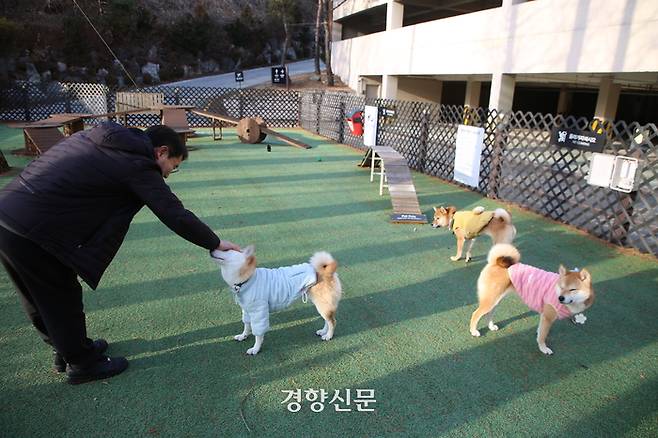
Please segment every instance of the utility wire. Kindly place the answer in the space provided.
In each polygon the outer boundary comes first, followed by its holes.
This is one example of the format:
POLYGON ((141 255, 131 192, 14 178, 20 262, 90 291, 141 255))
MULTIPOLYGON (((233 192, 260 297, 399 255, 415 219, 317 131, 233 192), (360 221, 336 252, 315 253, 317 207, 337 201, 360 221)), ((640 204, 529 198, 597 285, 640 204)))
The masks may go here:
POLYGON ((132 83, 133 83, 136 89, 138 86, 123 64, 112 50, 100 33, 98 31, 90 19, 84 11, 77 2, 76 0, 73 0, 74 5, 78 8, 85 18, 104 44, 115 59, 120 65, 123 70, 132 83))

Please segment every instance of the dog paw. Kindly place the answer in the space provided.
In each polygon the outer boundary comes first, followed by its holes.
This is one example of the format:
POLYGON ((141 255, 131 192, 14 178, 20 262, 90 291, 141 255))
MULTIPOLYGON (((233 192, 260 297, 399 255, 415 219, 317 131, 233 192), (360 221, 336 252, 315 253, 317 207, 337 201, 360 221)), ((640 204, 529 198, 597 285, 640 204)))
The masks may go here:
POLYGON ((480 337, 480 331, 478 330, 472 330, 471 329, 470 334, 475 337, 480 337))
POLYGON ((499 329, 499 328, 496 324, 490 323, 489 323, 488 327, 490 331, 498 331, 499 329))
POLYGON ((547 355, 552 355, 553 353, 553 351, 549 348, 546 346, 540 346, 539 348, 541 352, 547 355))
POLYGON ((574 323, 579 324, 583 324, 586 322, 587 318, 584 314, 580 313, 582 314, 576 314, 573 319, 574 323))
POLYGON ((318 336, 322 336, 326 335, 326 330, 322 329, 318 330, 314 333, 318 336))
POLYGON ((247 339, 248 335, 247 335, 243 333, 242 334, 236 335, 234 336, 234 340, 239 341, 245 341, 243 340, 247 339))
POLYGON ((457 256, 452 256, 449 258, 453 261, 457 261, 461 258, 457 256))
POLYGON ((261 350, 254 347, 250 348, 246 351, 247 356, 248 355, 256 355, 261 350))
POLYGON ((332 339, 333 335, 326 334, 322 334, 324 335, 321 335, 321 339, 324 341, 328 341, 332 339))
POLYGON ((465 262, 468 263, 471 259, 470 255, 469 257, 468 255, 465 259, 465 262))

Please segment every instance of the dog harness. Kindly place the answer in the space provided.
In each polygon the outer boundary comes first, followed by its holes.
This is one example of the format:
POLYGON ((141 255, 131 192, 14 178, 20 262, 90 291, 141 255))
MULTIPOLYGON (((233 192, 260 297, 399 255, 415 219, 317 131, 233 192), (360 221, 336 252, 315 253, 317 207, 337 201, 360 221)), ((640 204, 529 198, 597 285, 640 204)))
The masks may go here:
POLYGON ((454 213, 453 220, 451 228, 453 232, 458 229, 462 229, 465 235, 465 239, 471 239, 478 236, 483 228, 487 226, 490 223, 494 216, 494 211, 486 211, 479 213, 471 211, 461 211, 454 213))
POLYGON ((242 309, 242 322, 251 324, 253 335, 261 336, 269 330, 269 313, 284 309, 301 297, 306 295, 307 291, 317 282, 317 274, 310 262, 296 265, 274 269, 262 268, 257 268, 254 273, 247 281, 233 286, 234 295, 236 302, 242 309))
POLYGON ((539 313, 543 311, 544 304, 548 303, 554 307, 558 315, 558 319, 563 319, 571 316, 571 313, 567 307, 559 302, 558 295, 556 287, 559 280, 559 274, 542 270, 522 263, 518 263, 508 267, 508 272, 512 283, 517 292, 526 305, 531 309, 539 313))

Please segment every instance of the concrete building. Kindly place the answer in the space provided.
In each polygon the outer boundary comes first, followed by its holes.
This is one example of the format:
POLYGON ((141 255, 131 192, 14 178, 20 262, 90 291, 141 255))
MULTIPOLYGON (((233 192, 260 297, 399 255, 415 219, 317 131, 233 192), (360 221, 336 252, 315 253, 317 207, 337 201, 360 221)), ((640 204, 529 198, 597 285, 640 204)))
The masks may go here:
POLYGON ((515 110, 593 117, 605 120, 620 120, 658 123, 658 0, 334 0, 332 66, 335 73, 354 90, 367 96, 494 108, 504 112, 515 110))

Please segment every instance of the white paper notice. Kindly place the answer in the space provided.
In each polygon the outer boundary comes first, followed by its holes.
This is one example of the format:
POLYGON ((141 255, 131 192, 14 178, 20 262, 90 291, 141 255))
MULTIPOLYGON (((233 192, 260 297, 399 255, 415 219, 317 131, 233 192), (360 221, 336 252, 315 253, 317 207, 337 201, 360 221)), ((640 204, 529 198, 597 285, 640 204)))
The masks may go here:
POLYGON ((365 106, 364 117, 364 129, 363 142, 365 146, 372 147, 376 145, 377 136, 378 120, 378 107, 374 106, 365 106))
POLYGON ((484 129, 482 128, 464 125, 459 125, 457 135, 455 158, 454 176, 454 180, 458 181, 473 187, 478 187, 479 183, 479 176, 480 164, 484 135, 484 129))

